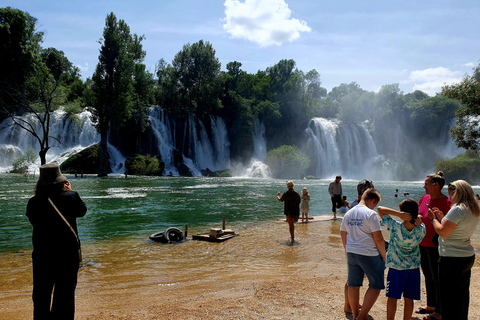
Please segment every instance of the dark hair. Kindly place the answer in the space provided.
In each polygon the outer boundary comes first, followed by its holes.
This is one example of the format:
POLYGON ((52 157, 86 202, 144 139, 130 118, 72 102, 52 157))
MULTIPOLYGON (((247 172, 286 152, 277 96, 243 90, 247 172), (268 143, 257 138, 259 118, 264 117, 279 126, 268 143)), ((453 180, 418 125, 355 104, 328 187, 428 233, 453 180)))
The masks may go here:
POLYGON ((373 186, 373 182, 370 180, 362 179, 357 185, 357 191, 358 195, 363 195, 363 194, 367 189, 375 187, 373 186))
POLYGON ((434 174, 431 174, 427 175, 427 178, 431 179, 432 183, 438 183, 440 187, 441 190, 445 184, 445 182, 444 173, 441 171, 438 172, 434 174))
POLYGON ((410 223, 414 224, 416 219, 417 218, 419 213, 418 210, 418 203, 413 199, 404 199, 399 205, 399 207, 400 211, 409 213, 410 214, 412 218, 410 221, 410 223))
POLYGON ((339 175, 337 175, 335 179, 338 180, 336 179, 340 179, 341 181, 342 177, 339 175))
POLYGON ((380 193, 376 190, 372 188, 370 188, 365 191, 362 196, 362 200, 366 201, 371 200, 375 200, 379 202, 382 200, 380 193))

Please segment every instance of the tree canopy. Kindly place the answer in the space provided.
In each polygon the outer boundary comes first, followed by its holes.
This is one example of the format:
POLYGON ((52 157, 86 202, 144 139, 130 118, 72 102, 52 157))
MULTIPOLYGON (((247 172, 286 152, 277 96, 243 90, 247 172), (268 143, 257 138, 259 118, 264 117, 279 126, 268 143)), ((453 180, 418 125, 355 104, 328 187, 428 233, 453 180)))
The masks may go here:
POLYGON ((442 88, 442 92, 445 96, 460 100, 463 105, 456 113, 458 120, 455 125, 451 130, 452 135, 457 145, 466 149, 471 149, 476 151, 480 151, 480 132, 479 128, 480 124, 480 65, 474 68, 472 76, 466 75, 460 83, 453 85, 447 85, 442 88))

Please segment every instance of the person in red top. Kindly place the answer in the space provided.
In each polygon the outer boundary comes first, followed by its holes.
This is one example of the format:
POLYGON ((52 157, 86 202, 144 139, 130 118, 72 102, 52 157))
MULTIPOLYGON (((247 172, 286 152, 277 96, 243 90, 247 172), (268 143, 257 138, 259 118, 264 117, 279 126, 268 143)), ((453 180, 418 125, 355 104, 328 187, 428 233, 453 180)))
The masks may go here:
POLYGON ((428 216, 428 206, 431 208, 437 208, 443 212, 448 212, 452 204, 450 198, 442 193, 442 189, 445 184, 444 172, 440 171, 427 176, 424 183, 425 195, 420 198, 419 203, 419 213, 423 218, 423 222, 426 228, 426 235, 419 245, 421 254, 421 266, 425 279, 427 302, 426 306, 418 308, 415 312, 419 314, 431 314, 423 319, 441 319, 441 305, 439 300, 438 279, 438 263, 439 257, 437 241, 432 241, 432 238, 439 239, 428 216))

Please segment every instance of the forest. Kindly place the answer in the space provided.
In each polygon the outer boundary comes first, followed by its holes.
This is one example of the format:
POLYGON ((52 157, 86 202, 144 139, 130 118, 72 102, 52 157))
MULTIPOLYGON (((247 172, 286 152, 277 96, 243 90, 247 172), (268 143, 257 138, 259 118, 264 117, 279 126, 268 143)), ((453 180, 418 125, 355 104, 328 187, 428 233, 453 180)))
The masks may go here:
MULTIPOLYGON (((18 9, 0 7, 0 121, 8 118, 37 138, 40 148, 39 155, 43 164, 51 143, 50 139, 62 139, 49 136, 50 115, 61 107, 73 120, 78 113, 86 109, 91 112, 97 130, 100 134, 99 165, 98 176, 108 175, 107 141, 121 141, 121 151, 130 157, 149 154, 155 156, 145 145, 150 130, 148 111, 151 106, 160 106, 173 117, 180 119, 192 114, 202 120, 214 115, 223 118, 228 129, 231 159, 238 162, 249 162, 253 153, 253 124, 258 118, 265 126, 268 152, 297 145, 312 118, 334 118, 344 124, 363 124, 376 142, 381 154, 396 161, 396 170, 404 172, 403 178, 407 179, 413 176, 415 171, 430 168, 423 159, 430 157, 433 163, 442 157, 432 141, 445 133, 445 126, 459 119, 451 132, 458 146, 477 151, 478 133, 474 121, 479 114, 478 83, 480 77, 479 66, 472 77, 467 76, 462 84, 444 87, 442 94, 431 97, 421 91, 404 94, 397 84, 385 84, 376 92, 364 90, 355 82, 340 84, 328 92, 322 85, 320 72, 316 70, 299 70, 294 60, 286 58, 269 67, 254 74, 243 71, 239 61, 228 62, 223 70, 212 44, 204 40, 183 45, 170 63, 161 58, 161 52, 149 53, 159 56, 154 73, 149 72, 143 63, 146 53, 142 47, 143 35, 132 34, 127 23, 112 12, 106 17, 103 34, 99 36, 99 60, 92 78, 83 80, 79 69, 73 65, 59 48, 42 48, 44 33, 37 31, 37 19, 18 9), (402 134, 405 141, 416 141, 416 147, 399 154, 391 142, 392 134, 402 134), (26 112, 34 113, 42 125, 42 132, 37 132, 19 117, 26 112), (395 133, 391 132, 398 127, 403 129, 395 133)), ((309 174, 308 161, 301 160, 305 167, 301 175, 309 174)))

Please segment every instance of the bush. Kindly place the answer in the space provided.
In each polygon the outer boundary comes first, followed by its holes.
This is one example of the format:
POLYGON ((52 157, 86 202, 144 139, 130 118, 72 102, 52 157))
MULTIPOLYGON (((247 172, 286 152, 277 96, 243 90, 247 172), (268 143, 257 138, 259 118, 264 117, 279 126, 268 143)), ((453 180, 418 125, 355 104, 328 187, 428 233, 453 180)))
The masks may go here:
POLYGON ((157 158, 153 156, 147 155, 135 155, 135 156, 127 158, 125 162, 125 166, 128 174, 131 175, 137 175, 158 176, 162 174, 164 167, 164 163, 157 158))
POLYGON ((309 167, 310 163, 310 159, 295 146, 284 145, 277 148, 269 151, 266 156, 265 163, 269 166, 271 171, 274 178, 284 178, 288 179, 299 178, 303 178, 305 174, 305 170, 309 167))
POLYGON ((464 180, 472 184, 476 184, 480 183, 480 159, 478 153, 472 150, 468 150, 468 151, 454 158, 450 159, 442 159, 436 162, 435 165, 436 171, 443 171, 445 175, 447 182, 451 182, 457 180, 464 180))
POLYGON ((10 173, 17 173, 24 174, 28 173, 28 167, 36 161, 37 157, 37 156, 33 148, 29 148, 26 152, 25 154, 21 154, 17 156, 15 160, 12 163, 13 168, 10 173))

